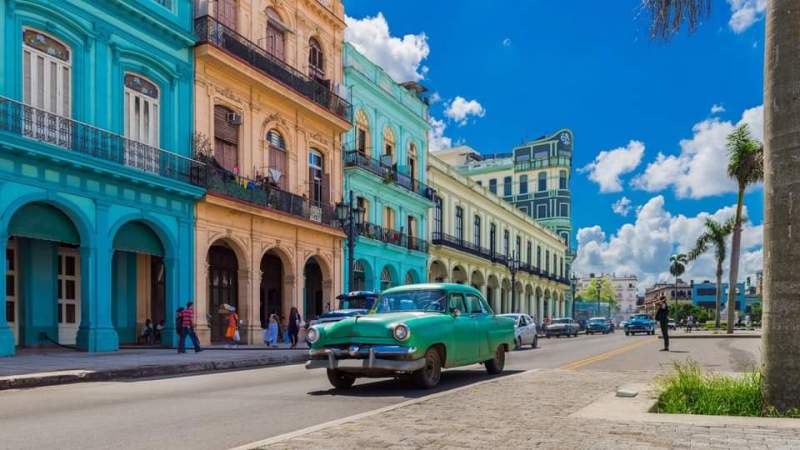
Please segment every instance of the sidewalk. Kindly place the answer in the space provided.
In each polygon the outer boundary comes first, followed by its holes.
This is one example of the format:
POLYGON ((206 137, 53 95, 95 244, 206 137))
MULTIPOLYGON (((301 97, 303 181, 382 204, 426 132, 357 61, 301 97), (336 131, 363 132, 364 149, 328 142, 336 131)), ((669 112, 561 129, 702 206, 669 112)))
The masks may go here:
POLYGON ((379 448, 384 450, 418 448, 483 448, 604 449, 723 449, 770 448, 781 449, 800 448, 800 428, 774 427, 734 424, 707 426, 656 419, 650 421, 590 419, 570 416, 624 385, 652 382, 657 372, 605 372, 585 370, 579 371, 548 369, 504 377, 363 418, 265 445, 258 448, 293 449, 330 449, 379 448))
POLYGON ((124 378, 138 378, 173 375, 220 370, 250 368, 304 362, 307 358, 307 351, 305 347, 292 350, 284 345, 276 350, 254 345, 240 347, 236 349, 226 349, 222 346, 212 346, 199 353, 188 350, 186 354, 177 354, 175 349, 149 348, 125 348, 113 353, 89 353, 57 348, 20 350, 16 356, 0 359, 0 390, 90 381, 100 381, 124 378))

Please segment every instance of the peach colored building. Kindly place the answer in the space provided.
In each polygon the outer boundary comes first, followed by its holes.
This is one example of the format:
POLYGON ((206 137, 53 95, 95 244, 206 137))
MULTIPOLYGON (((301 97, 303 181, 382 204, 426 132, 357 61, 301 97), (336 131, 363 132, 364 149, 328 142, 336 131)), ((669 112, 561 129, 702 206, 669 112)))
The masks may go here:
POLYGON ((196 207, 196 306, 198 334, 203 342, 221 341, 227 317, 220 312, 224 304, 236 306, 244 323, 242 341, 258 342, 269 313, 278 313, 286 321, 291 307, 296 307, 306 321, 321 313, 341 290, 343 233, 335 226, 333 204, 342 198, 341 135, 350 128, 351 107, 341 94, 344 14, 341 0, 201 0, 196 2, 195 31, 200 39, 195 50, 195 149, 208 166, 206 196, 196 207))

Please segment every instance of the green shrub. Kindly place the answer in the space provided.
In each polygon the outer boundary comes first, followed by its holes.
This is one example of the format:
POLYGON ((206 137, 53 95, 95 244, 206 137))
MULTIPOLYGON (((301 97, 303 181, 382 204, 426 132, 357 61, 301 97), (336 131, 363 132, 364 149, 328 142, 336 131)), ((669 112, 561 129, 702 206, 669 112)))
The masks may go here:
POLYGON ((706 374, 696 362, 675 363, 675 371, 660 378, 659 383, 660 394, 652 412, 662 413, 742 416, 800 417, 800 411, 795 410, 782 414, 764 407, 761 389, 762 377, 760 370, 748 372, 739 377, 734 377, 717 374, 706 374))

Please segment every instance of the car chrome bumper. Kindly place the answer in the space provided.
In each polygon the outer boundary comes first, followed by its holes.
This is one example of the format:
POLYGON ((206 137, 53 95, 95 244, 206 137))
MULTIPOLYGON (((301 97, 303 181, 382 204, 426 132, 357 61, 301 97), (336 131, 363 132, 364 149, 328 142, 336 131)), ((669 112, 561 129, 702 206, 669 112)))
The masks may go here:
POLYGON ((310 359, 306 364, 306 369, 316 369, 320 368, 335 369, 366 369, 411 372, 421 369, 425 363, 424 358, 414 360, 404 359, 417 351, 414 347, 390 346, 379 346, 364 347, 352 346, 348 349, 338 349, 334 348, 322 349, 313 349, 309 351, 310 359), (398 359, 386 359, 381 357, 393 357, 398 359))

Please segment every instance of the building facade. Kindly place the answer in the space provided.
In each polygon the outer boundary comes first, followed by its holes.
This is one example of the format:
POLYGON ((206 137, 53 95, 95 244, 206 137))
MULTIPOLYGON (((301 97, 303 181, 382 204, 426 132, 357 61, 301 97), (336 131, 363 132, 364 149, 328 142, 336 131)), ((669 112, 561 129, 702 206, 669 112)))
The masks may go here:
MULTIPOLYGON (((716 307, 716 282, 704 281, 703 282, 691 284, 691 296, 693 304, 702 308, 713 311, 716 307)), ((735 307, 737 311, 746 311, 746 291, 744 283, 738 283, 736 290, 736 305, 735 307)), ((721 311, 727 311, 727 305, 729 292, 728 283, 722 283, 721 311)), ((723 320, 727 320, 727 315, 722 315, 723 320)))
POLYGON ((342 197, 342 134, 350 128, 351 105, 341 97, 344 14, 342 1, 294 0, 201 0, 196 2, 195 32, 197 36, 195 82, 195 120, 197 151, 208 165, 207 196, 196 205, 196 292, 198 334, 203 342, 223 340, 226 316, 219 313, 224 304, 236 307, 244 323, 242 341, 257 342, 269 314, 276 313, 286 321, 293 306, 306 320, 320 315, 341 289, 343 232, 335 225, 333 204, 342 197))
POLYGON ((644 302, 641 306, 645 311, 650 312, 654 310, 654 305, 663 295, 672 306, 675 302, 682 303, 687 303, 692 301, 692 297, 693 291, 692 287, 693 283, 689 284, 679 278, 676 283, 675 281, 669 282, 659 282, 650 287, 645 290, 645 295, 644 302))
MULTIPOLYGON (((607 278, 615 291, 616 309, 614 315, 617 320, 624 320, 637 312, 637 300, 638 278, 634 275, 617 275, 613 273, 609 274, 601 274, 599 275, 591 274, 587 277, 578 277, 576 284, 576 292, 580 292, 587 288, 595 276, 607 278)), ((585 299, 584 302, 591 303, 591 299, 585 299)))
POLYGON ((147 319, 165 322, 164 345, 175 344, 174 310, 193 295, 193 206, 204 190, 197 186, 202 165, 191 160, 193 44, 191 6, 187 1, 113 0, 102 2, 65 1, 58 2, 1 0, 0 25, 4 43, 0 71, 0 248, 6 257, 0 260, 0 290, 6 293, 6 308, 0 308, 0 355, 14 354, 16 345, 74 344, 87 351, 114 351, 121 343, 134 342, 140 325, 147 319))
MULTIPOLYGON (((353 197, 353 206, 364 211, 354 252, 353 287, 349 286, 345 275, 345 289, 350 291, 361 290, 381 290, 402 284, 425 282, 427 278, 428 251, 427 234, 427 213, 432 204, 432 192, 426 185, 427 170, 428 105, 419 96, 423 89, 415 83, 397 84, 378 66, 370 61, 350 44, 344 44, 344 70, 345 84, 351 93, 354 115, 354 127, 346 137, 344 157, 344 190, 346 198, 353 197)), ((348 261, 347 248, 344 262, 348 261)))
MULTIPOLYGON (((526 214, 553 231, 565 241, 569 250, 572 246, 571 201, 570 183, 573 148, 573 133, 566 128, 554 133, 515 147, 511 153, 505 153, 482 155, 473 149, 464 146, 446 150, 438 154, 443 160, 456 167, 459 172, 470 177, 487 188, 494 194, 514 205, 526 214)), ((569 265, 572 260, 571 250, 567 258, 569 265)))
POLYGON ((570 309, 566 297, 570 288, 565 263, 567 247, 560 237, 494 194, 431 153, 428 166, 428 182, 435 191, 434 206, 429 213, 431 252, 431 259, 428 277, 430 281, 469 284, 480 290, 497 313, 522 312, 531 314, 540 323, 544 318, 569 315, 570 309))

